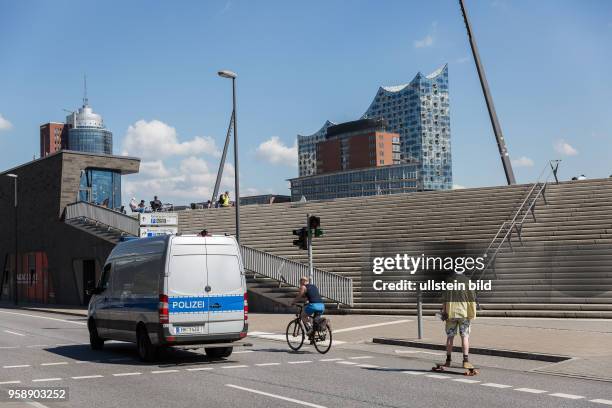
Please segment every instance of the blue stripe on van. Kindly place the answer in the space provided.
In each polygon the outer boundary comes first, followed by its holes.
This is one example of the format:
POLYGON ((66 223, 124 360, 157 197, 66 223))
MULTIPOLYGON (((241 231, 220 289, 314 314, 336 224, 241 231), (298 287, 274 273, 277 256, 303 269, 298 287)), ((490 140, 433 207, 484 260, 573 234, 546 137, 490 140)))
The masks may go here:
POLYGON ((223 296, 218 296, 170 297, 168 302, 170 313, 193 313, 218 312, 243 311, 244 301, 243 295, 221 295, 223 296))

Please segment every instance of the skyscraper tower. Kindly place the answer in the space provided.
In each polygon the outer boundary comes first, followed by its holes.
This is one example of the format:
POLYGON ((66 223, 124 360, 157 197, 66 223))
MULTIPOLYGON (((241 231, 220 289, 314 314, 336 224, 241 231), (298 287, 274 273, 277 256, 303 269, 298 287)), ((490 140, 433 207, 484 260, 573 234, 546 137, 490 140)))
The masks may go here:
POLYGON ((66 124, 70 126, 68 137, 67 149, 69 150, 105 154, 112 154, 112 132, 105 128, 101 115, 94 113, 88 102, 86 76, 84 79, 84 90, 83 105, 77 112, 73 112, 66 117, 66 124))

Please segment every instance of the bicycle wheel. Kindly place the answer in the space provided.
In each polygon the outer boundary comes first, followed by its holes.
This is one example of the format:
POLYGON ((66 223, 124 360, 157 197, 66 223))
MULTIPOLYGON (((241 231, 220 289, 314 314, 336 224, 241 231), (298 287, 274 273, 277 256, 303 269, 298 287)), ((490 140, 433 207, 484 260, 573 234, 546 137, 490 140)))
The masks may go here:
POLYGON ((292 350, 297 351, 302 347, 305 338, 305 334, 302 326, 299 319, 295 319, 288 324, 286 332, 286 339, 289 346, 292 350))
POLYGON ((323 330, 317 330, 314 334, 314 346, 319 353, 324 354, 328 352, 331 348, 332 342, 332 332, 330 327, 326 326, 323 330))

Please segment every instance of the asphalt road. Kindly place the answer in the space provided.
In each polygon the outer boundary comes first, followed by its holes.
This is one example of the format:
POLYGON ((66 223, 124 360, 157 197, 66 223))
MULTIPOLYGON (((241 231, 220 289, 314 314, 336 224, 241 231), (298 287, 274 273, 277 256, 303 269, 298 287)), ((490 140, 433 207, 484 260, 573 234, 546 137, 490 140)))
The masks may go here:
MULTIPOLYGON (((252 347, 238 349, 229 359, 209 360, 201 351, 166 351, 155 364, 144 364, 137 361, 134 345, 116 342, 108 343, 103 351, 93 351, 89 349, 85 320, 77 317, 0 308, 0 401, 6 401, 7 389, 23 387, 69 387, 69 401, 32 403, 28 406, 45 407, 269 407, 492 407, 603 407, 612 404, 612 383, 608 382, 548 375, 531 371, 534 367, 534 362, 524 363, 506 359, 480 359, 481 375, 474 377, 430 372, 432 361, 440 361, 444 356, 413 350, 398 350, 388 346, 346 343, 335 347, 327 355, 320 355, 310 347, 299 353, 290 352, 286 344, 271 338, 251 337, 252 347)), ((27 404, 0 402, 0 407, 21 407, 27 404)))

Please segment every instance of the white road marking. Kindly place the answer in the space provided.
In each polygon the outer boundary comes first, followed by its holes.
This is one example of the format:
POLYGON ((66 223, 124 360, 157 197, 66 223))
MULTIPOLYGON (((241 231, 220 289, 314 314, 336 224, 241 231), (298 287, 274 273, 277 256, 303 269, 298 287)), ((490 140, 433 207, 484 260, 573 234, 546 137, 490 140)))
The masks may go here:
POLYGON ((233 354, 237 354, 252 353, 255 351, 251 350, 244 350, 242 351, 234 351, 233 354))
POLYGON ((302 361, 291 361, 287 363, 289 364, 299 364, 312 363, 312 361, 306 360, 302 361))
POLYGON ((69 363, 67 362, 54 362, 50 363, 42 363, 41 366, 49 366, 62 365, 66 365, 69 363))
POLYGON ((241 368, 246 368, 249 366, 247 365, 235 365, 231 366, 223 366, 222 368, 226 369, 241 368))
POLYGON ((15 332, 8 330, 4 330, 5 333, 7 333, 23 337, 27 336, 24 334, 15 332))
POLYGON ((509 388, 513 386, 503 384, 493 383, 484 383, 480 385, 490 387, 497 388, 509 388))
POLYGON ((70 378, 75 379, 88 379, 97 378, 101 378, 104 376, 102 375, 89 375, 87 376, 75 376, 70 378))
POLYGON ((380 366, 368 364, 359 364, 358 367, 365 368, 377 368, 380 366))
POLYGON ((548 395, 562 398, 575 400, 585 398, 582 396, 570 394, 560 393, 550 393, 552 394, 548 394, 548 395))
POLYGON ((151 371, 152 374, 159 374, 172 373, 177 372, 180 370, 172 369, 170 370, 159 370, 151 371))
POLYGON ((546 393, 548 391, 543 390, 528 388, 516 388, 515 391, 519 391, 524 392, 536 394, 546 393))
POLYGON ((48 406, 44 405, 43 404, 36 401, 26 401, 27 404, 33 407, 38 408, 49 408, 48 406))
POLYGON ((139 372, 129 372, 125 373, 120 373, 112 374, 112 375, 117 377, 126 376, 133 376, 140 375, 143 373, 139 372))
POLYGON ((403 371, 401 372, 405 374, 416 375, 423 375, 426 373, 417 371, 413 371, 407 370, 409 371, 403 371))
POLYGON ((427 374, 426 377, 428 377, 438 379, 447 379, 450 377, 446 375, 432 374, 427 374))
MULTIPOLYGON (((277 334, 266 332, 260 332, 254 331, 256 332, 249 332, 248 335, 252 337, 265 339, 270 340, 274 340, 279 341, 286 342, 286 335, 284 334, 277 334)), ((333 343, 337 345, 346 343, 346 341, 342 341, 333 339, 333 343)), ((335 334, 338 331, 334 331, 335 334)))
POLYGON ((357 365, 358 363, 353 362, 349 361, 338 361, 337 364, 352 365, 357 365))
POLYGON ((308 402, 287 397, 275 394, 265 392, 257 390, 239 386, 231 384, 226 384, 227 387, 229 387, 245 391, 278 399, 286 401, 295 403, 300 405, 307 406, 314 408, 326 408, 326 407, 308 402))
POLYGON ((18 348, 18 346, 1 346, 0 349, 13 349, 18 348))
POLYGON ((22 368, 29 367, 32 365, 11 365, 7 366, 3 366, 3 368, 7 369, 14 368, 22 368))
POLYGON ((29 345, 25 347, 29 348, 45 347, 49 347, 49 345, 29 345))
POLYGON ((99 360, 92 361, 86 360, 80 360, 82 361, 77 361, 74 363, 79 364, 83 364, 88 363, 99 362, 99 360))
POLYGON ((349 359, 369 359, 374 357, 372 356, 357 356, 353 357, 349 357, 349 359))
POLYGON ((592 399, 594 400, 590 400, 590 402, 599 403, 608 405, 612 405, 612 400, 600 399, 592 399))
POLYGON ((32 382, 39 382, 56 381, 60 381, 63 379, 61 378, 45 378, 41 379, 33 379, 32 382))
POLYGON ((198 371, 213 370, 213 367, 199 367, 197 368, 191 368, 185 370, 187 371, 198 371))
POLYGON ((435 352, 419 350, 395 350, 395 353, 402 354, 410 354, 419 353, 435 355, 444 355, 444 353, 440 352, 435 352))
POLYGON ((273 366, 280 365, 280 363, 258 363, 260 364, 255 364, 255 366, 273 366))
POLYGON ((11 381, 8 381, 0 382, 0 385, 13 384, 18 384, 22 382, 20 381, 15 380, 11 381))
POLYGON ((324 359, 320 359, 319 361, 323 362, 327 362, 340 361, 344 359, 341 358, 328 358, 324 359))
POLYGON ((383 326, 390 325, 412 322, 412 320, 406 319, 402 319, 404 320, 399 320, 387 322, 373 324, 360 326, 350 327, 349 328, 337 329, 333 330, 334 335, 335 334, 345 332, 353 331, 383 326))
POLYGON ((455 381, 459 382, 473 384, 481 382, 478 380, 468 379, 460 378, 458 379, 453 379, 453 381, 455 381))
POLYGON ((86 323, 84 322, 79 322, 62 319, 43 316, 40 316, 22 313, 10 312, 2 310, 0 310, 0 314, 1 313, 24 316, 28 317, 58 321, 75 324, 82 325, 86 325, 86 323))

